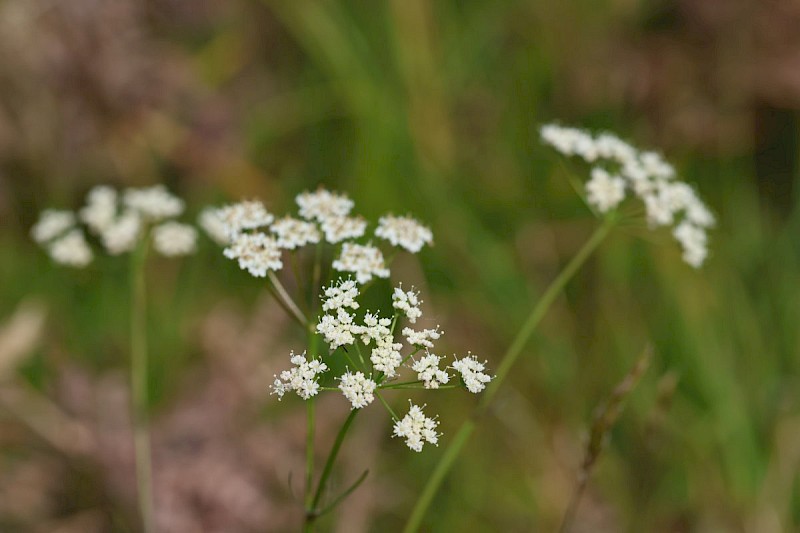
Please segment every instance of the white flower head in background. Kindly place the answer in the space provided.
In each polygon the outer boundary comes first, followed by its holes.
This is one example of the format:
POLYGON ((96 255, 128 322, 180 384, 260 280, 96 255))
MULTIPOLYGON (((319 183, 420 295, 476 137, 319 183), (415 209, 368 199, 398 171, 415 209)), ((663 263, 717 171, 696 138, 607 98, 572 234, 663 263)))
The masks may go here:
POLYGON ((268 212, 262 202, 255 200, 247 200, 219 208, 218 215, 225 226, 228 237, 232 240, 237 236, 246 230, 253 230, 268 226, 273 222, 274 216, 268 212))
POLYGON ((132 188, 125 191, 123 197, 123 202, 126 207, 136 211, 145 219, 151 221, 157 221, 178 216, 183 213, 185 206, 184 201, 171 193, 162 185, 155 185, 155 186, 143 188, 132 188))
POLYGON ((127 210, 104 229, 101 234, 101 240, 108 253, 112 255, 117 255, 132 251, 136 246, 143 227, 141 216, 135 210, 127 210))
POLYGON ((595 136, 583 130, 553 124, 543 125, 540 131, 542 141, 566 156, 577 156, 592 165, 591 178, 586 184, 587 202, 603 214, 616 209, 624 200, 628 191, 645 205, 647 220, 651 227, 673 226, 673 235, 682 247, 684 260, 693 267, 700 267, 708 256, 707 239, 707 230, 716 224, 713 215, 692 187, 678 179, 674 168, 660 153, 649 151, 641 151, 611 133, 602 133, 595 136))
POLYGON ((388 241, 394 246, 398 246, 403 248, 412 253, 418 253, 424 246, 432 243, 433 239, 433 235, 431 230, 414 219, 407 216, 397 216, 387 215, 379 218, 379 224, 375 231, 376 236, 388 241))
POLYGON ((232 242, 223 252, 226 258, 237 260, 240 268, 247 271, 255 277, 265 277, 268 271, 279 271, 283 266, 281 258, 281 250, 274 238, 263 233, 239 233, 232 242))
POLYGON ((364 235, 368 223, 361 217, 337 216, 329 216, 322 220, 321 225, 322 230, 328 243, 335 244, 345 240, 358 238, 364 235))
POLYGON ((102 235, 114 222, 117 215, 118 193, 114 188, 106 185, 101 185, 91 189, 87 195, 86 204, 79 212, 80 219, 95 235, 102 235))
POLYGON ((321 238, 320 229, 313 223, 287 216, 273 223, 270 229, 277 239, 278 246, 283 249, 292 250, 310 244, 319 242, 321 238))
POLYGON ((347 400, 351 403, 352 409, 360 409, 370 404, 374 399, 374 392, 377 386, 376 382, 366 377, 362 372, 358 371, 354 373, 348 371, 340 377, 340 383, 339 388, 347 400))
POLYGON ((74 212, 63 210, 47 209, 41 212, 39 219, 35 225, 31 228, 31 235, 35 242, 40 244, 44 244, 61 235, 74 227, 76 223, 74 212))
POLYGON ((82 268, 88 265, 93 259, 93 254, 84 236, 83 232, 76 228, 71 230, 51 243, 48 248, 50 255, 55 262, 77 268, 82 268))
POLYGON ((452 368, 460 374, 463 381, 469 391, 476 394, 484 390, 486 386, 493 378, 485 373, 485 363, 479 362, 475 356, 468 353, 467 356, 459 360, 458 359, 452 364, 452 368))
POLYGON ((422 451, 423 446, 426 442, 437 446, 439 435, 436 430, 438 423, 435 419, 426 417, 421 407, 410 403, 410 408, 408 413, 400 420, 396 422, 393 428, 393 435, 406 439, 406 445, 412 450, 418 452, 422 451))
POLYGON ((327 218, 334 217, 343 217, 348 215, 354 206, 354 202, 344 194, 333 192, 321 188, 313 192, 303 192, 296 197, 296 202, 299 208, 299 215, 306 220, 314 220, 320 222, 324 222, 327 218))
POLYGON ((351 272, 355 274, 356 281, 362 285, 370 281, 373 277, 384 278, 388 278, 390 273, 388 268, 386 268, 384 258, 382 252, 377 247, 370 245, 362 245, 348 242, 344 242, 341 253, 338 259, 333 262, 332 267, 336 270, 342 272, 351 272))
POLYGON ((194 253, 196 249, 197 232, 193 226, 171 221, 156 226, 153 231, 153 243, 156 250, 161 254, 168 257, 182 256, 194 253))
POLYGON ((198 217, 198 224, 206 233, 211 239, 219 245, 224 246, 230 244, 230 237, 228 233, 227 227, 218 209, 207 207, 201 211, 198 217))

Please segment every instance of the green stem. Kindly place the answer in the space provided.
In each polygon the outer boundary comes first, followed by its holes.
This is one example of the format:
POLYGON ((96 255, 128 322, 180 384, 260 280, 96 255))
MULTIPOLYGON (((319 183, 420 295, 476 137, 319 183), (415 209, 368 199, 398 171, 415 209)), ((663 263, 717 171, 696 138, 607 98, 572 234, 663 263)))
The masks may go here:
POLYGON ((312 531, 314 522, 318 516, 318 508, 320 503, 333 467, 345 437, 359 411, 353 408, 338 433, 327 458, 326 462, 310 507, 306 509, 306 515, 304 529, 306 531, 312 531))
MULTIPOLYGON (((306 420, 307 424, 306 431, 306 450, 305 507, 310 509, 313 499, 313 485, 315 450, 315 398, 311 397, 306 402, 306 420)), ((309 331, 308 336, 308 345, 309 357, 316 358, 317 340, 317 336, 313 331, 309 331)))
POLYGON ((280 298, 286 306, 293 317, 305 328, 307 328, 309 323, 308 320, 291 297, 273 271, 268 271, 268 277, 280 298))
POLYGON ((404 533, 410 533, 418 531, 425 515, 446 476, 472 433, 481 417, 485 414, 503 382, 531 337, 537 326, 569 281, 597 248, 608 234, 614 223, 613 219, 608 218, 596 230, 548 287, 533 309, 500 362, 495 378, 483 394, 477 407, 470 417, 462 425, 432 473, 419 497, 403 530, 404 533))
POLYGON ((135 251, 131 253, 130 275, 131 295, 130 335, 131 355, 131 390, 137 494, 140 517, 143 531, 149 533, 154 532, 152 486, 152 472, 148 412, 148 369, 146 308, 145 264, 150 235, 144 234, 135 251))
POLYGON ((391 407, 386 401, 380 393, 379 393, 376 389, 375 394, 387 410, 394 421, 396 422, 400 419, 398 417, 391 407))

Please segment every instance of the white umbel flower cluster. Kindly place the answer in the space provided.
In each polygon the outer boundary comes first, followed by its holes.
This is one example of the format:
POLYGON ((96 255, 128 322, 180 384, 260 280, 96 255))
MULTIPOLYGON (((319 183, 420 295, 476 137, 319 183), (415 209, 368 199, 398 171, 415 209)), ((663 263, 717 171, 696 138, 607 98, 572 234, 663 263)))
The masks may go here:
POLYGON ((400 351, 403 347, 402 343, 394 342, 393 335, 389 334, 376 341, 376 346, 372 349, 370 360, 375 370, 382 373, 388 378, 392 378, 397 375, 397 371, 403 360, 400 351))
POLYGON ((359 304, 357 300, 359 292, 356 282, 351 279, 345 280, 340 280, 336 283, 324 289, 322 301, 323 301, 322 307, 323 311, 335 310, 341 308, 359 309, 359 304))
POLYGON ((206 233, 211 239, 219 245, 224 246, 230 244, 230 236, 226 225, 222 217, 219 209, 213 208, 206 208, 198 215, 198 224, 206 233))
POLYGON ((262 202, 255 200, 246 200, 235 204, 225 206, 219 209, 218 216, 222 221, 225 226, 228 237, 231 241, 243 232, 247 230, 253 230, 270 225, 274 221, 274 216, 268 212, 262 202))
POLYGON ((332 266, 335 270, 342 272, 351 272, 355 274, 356 281, 362 285, 370 281, 375 277, 380 278, 388 278, 390 273, 389 269, 385 265, 385 261, 382 253, 380 249, 371 245, 363 245, 347 242, 342 245, 342 250, 339 258, 333 261, 332 266))
POLYGON ((453 369, 460 373, 465 385, 469 391, 476 394, 484 390, 487 385, 493 378, 485 373, 485 363, 479 362, 475 356, 468 353, 468 355, 460 360, 456 359, 452 366, 453 369))
POLYGON ((307 360, 306 353, 297 355, 292 352, 290 356, 290 360, 294 367, 289 370, 282 371, 279 376, 275 376, 275 379, 272 385, 272 394, 277 394, 280 400, 288 391, 293 391, 305 401, 318 394, 319 390, 318 376, 327 371, 328 367, 324 362, 315 359, 307 360))
POLYGON ((433 329, 425 329, 418 331, 408 327, 403 329, 402 333, 406 338, 407 342, 411 345, 419 347, 424 347, 430 349, 434 347, 433 341, 439 339, 442 334, 437 327, 433 329))
POLYGON ((379 218, 379 224, 375 231, 376 236, 388 241, 394 246, 398 246, 403 248, 412 253, 417 253, 427 244, 431 244, 433 240, 433 235, 431 230, 414 219, 408 216, 399 216, 387 215, 379 218))
POLYGON ((367 224, 366 220, 360 217, 338 216, 330 216, 321 221, 321 226, 322 230, 328 243, 335 244, 348 239, 355 239, 361 237, 365 234, 367 224))
POLYGON ((354 206, 354 202, 350 198, 343 194, 332 192, 321 188, 316 191, 312 192, 307 191, 298 195, 296 201, 299 208, 299 213, 302 218, 322 222, 331 217, 342 217, 348 215, 354 206))
POLYGON ((347 400, 351 403, 352 409, 360 409, 372 403, 374 399, 374 392, 377 386, 376 382, 366 377, 361 371, 353 373, 347 372, 340 377, 340 383, 339 388, 347 400))
POLYGON ((432 418, 426 417, 421 407, 410 403, 410 408, 408 413, 400 420, 396 422, 393 428, 393 436, 405 438, 407 446, 412 450, 418 452, 422 451, 423 446, 426 442, 437 446, 439 435, 436 430, 438 425, 438 421, 432 418))
POLYGON ((45 210, 31 232, 34 240, 40 244, 45 245, 52 258, 60 263, 76 267, 86 266, 93 259, 93 253, 78 222, 95 236, 110 255, 119 255, 134 250, 143 236, 147 235, 151 224, 161 223, 153 228, 153 246, 160 254, 171 257, 190 254, 195 250, 196 230, 191 226, 166 219, 180 215, 185 207, 183 200, 173 195, 162 185, 137 189, 129 187, 121 196, 113 187, 102 185, 93 188, 88 192, 85 205, 78 210, 77 216, 69 211, 45 210), (63 241, 54 239, 60 235, 63 241))
POLYGON ((238 233, 232 242, 223 252, 226 258, 237 260, 240 268, 247 271, 255 277, 265 277, 268 271, 276 271, 282 269, 281 251, 277 243, 276 239, 263 233, 238 233))
POLYGON ((88 265, 93 259, 93 255, 82 231, 75 228, 51 243, 48 248, 50 255, 55 262, 62 264, 78 268, 82 268, 88 265))
POLYGON ((188 255, 194 253, 196 249, 197 235, 195 228, 189 225, 171 221, 158 225, 153 230, 153 243, 156 250, 161 254, 168 257, 172 257, 188 255))
POLYGON ((412 365, 412 370, 418 373, 418 379, 423 382, 426 389, 438 389, 441 384, 447 384, 449 381, 449 376, 445 370, 439 368, 439 364, 442 358, 432 353, 428 353, 412 365))
POLYGON ((716 224, 714 217, 692 187, 676 178, 675 169, 658 153, 639 150, 621 139, 609 133, 594 135, 579 129, 550 124, 541 128, 542 141, 566 156, 576 156, 593 165, 590 180, 586 183, 587 202, 602 214, 614 209, 624 200, 628 191, 641 200, 645 206, 648 223, 653 227, 673 226, 673 234, 683 249, 683 259, 693 267, 700 267, 704 262, 708 253, 707 231, 716 224))
POLYGON ((320 231, 315 224, 287 216, 273 223, 270 229, 272 233, 276 236, 278 246, 283 249, 292 250, 305 246, 305 245, 319 242, 321 238, 320 231))
POLYGON ((418 297, 419 293, 413 291, 403 291, 401 284, 400 286, 395 287, 392 295, 393 307, 403 313, 407 318, 409 322, 413 324, 422 314, 420 307, 421 302, 418 297))

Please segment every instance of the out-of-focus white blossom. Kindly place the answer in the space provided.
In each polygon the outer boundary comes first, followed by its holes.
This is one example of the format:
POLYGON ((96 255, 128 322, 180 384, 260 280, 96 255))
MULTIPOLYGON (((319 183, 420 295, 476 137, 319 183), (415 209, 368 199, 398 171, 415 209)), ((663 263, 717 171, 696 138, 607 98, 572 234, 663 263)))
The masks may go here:
POLYGON ((198 217, 198 223, 200 226, 213 241, 222 246, 230 244, 230 237, 228 233, 227 226, 222 217, 219 210, 215 208, 205 208, 198 217))
POLYGON ((383 255, 379 249, 370 245, 362 245, 348 242, 344 242, 339 258, 332 262, 332 266, 335 270, 343 272, 351 272, 355 274, 357 282, 363 284, 369 282, 373 277, 384 278, 389 278, 390 270, 386 268, 383 255))
POLYGON ((151 221, 157 221, 177 216, 183 212, 185 206, 183 200, 172 194, 162 185, 156 185, 151 187, 127 189, 124 193, 123 198, 123 202, 126 207, 136 211, 145 219, 151 221))
POLYGON ((93 255, 91 250, 87 243, 83 233, 80 229, 73 229, 51 243, 48 248, 50 255, 55 262, 65 265, 78 268, 82 268, 88 265, 93 259, 93 255))
POLYGON ((118 200, 118 195, 116 190, 109 186, 101 185, 93 188, 88 192, 86 205, 80 210, 79 214, 81 221, 85 223, 93 233, 100 235, 105 231, 113 224, 117 214, 118 208, 117 204, 118 200))
POLYGON ((379 224, 375 231, 375 235, 390 242, 394 246, 399 246, 412 253, 418 253, 424 245, 433 243, 433 235, 430 229, 411 217, 386 215, 379 219, 379 224))
POLYGON ((480 363, 474 355, 469 354, 461 360, 456 359, 452 366, 453 369, 460 373, 463 380, 468 390, 473 393, 478 393, 484 390, 486 386, 493 378, 485 373, 485 363, 480 363))
POLYGON ((344 308, 338 308, 336 316, 326 314, 322 316, 316 328, 317 332, 324 336, 326 342, 329 343, 331 352, 335 350, 340 346, 351 345, 355 340, 354 327, 358 332, 358 326, 354 324, 354 317, 348 313, 344 308))
POLYGON ((104 229, 101 235, 101 239, 104 246, 109 253, 113 255, 117 255, 131 251, 135 248, 142 230, 142 219, 138 212, 133 210, 127 210, 104 229))
POLYGON ((644 204, 648 222, 652 227, 673 226, 673 234, 683 248, 685 261, 695 267, 701 266, 708 254, 706 230, 715 224, 714 216, 691 186, 677 179, 674 167, 659 153, 650 151, 641 151, 609 133, 602 133, 596 136, 579 129, 550 124, 541 128, 542 140, 566 156, 577 156, 594 165, 590 179, 587 185, 587 201, 603 213, 615 208, 624 199, 626 190, 631 190, 644 204))
POLYGON ((347 399, 351 404, 353 409, 360 409, 370 404, 374 399, 374 392, 377 385, 374 381, 366 377, 361 371, 353 373, 347 372, 341 376, 339 388, 347 399))
POLYGON ((392 295, 393 307, 403 313, 408 318, 409 322, 414 323, 422 314, 420 307, 421 302, 418 297, 419 292, 409 291, 402 291, 402 285, 395 288, 392 295))
POLYGON ((275 376, 271 394, 277 394, 280 400, 288 391, 295 391, 297 395, 306 400, 318 394, 319 388, 317 377, 328 370, 328 366, 319 360, 307 360, 305 351, 302 355, 297 355, 292 352, 290 358, 291 363, 296 366, 288 370, 282 371, 279 376, 275 376))
POLYGON ((307 191, 299 194, 296 198, 300 216, 308 220, 315 220, 321 222, 331 217, 340 217, 348 215, 354 206, 354 202, 344 194, 333 192, 321 188, 312 192, 307 191))
POLYGON ((597 167, 592 169, 591 174, 591 179, 586 183, 587 197, 587 201, 602 213, 605 213, 614 208, 625 198, 625 182, 620 176, 613 176, 603 169, 597 167))
POLYGON ((228 237, 232 240, 244 231, 256 229, 270 225, 274 221, 274 216, 268 212, 262 202, 255 200, 246 200, 230 205, 224 206, 218 210, 218 215, 225 226, 228 237))
POLYGON ((161 254, 168 257, 182 256, 192 254, 196 250, 197 232, 192 226, 172 221, 160 224, 153 229, 153 243, 156 250, 161 254))
POLYGON ((438 425, 438 421, 432 418, 426 417, 421 407, 411 403, 409 411, 402 419, 396 422, 393 428, 393 435, 399 437, 406 439, 406 445, 412 450, 418 452, 422 451, 423 446, 426 442, 431 444, 438 445, 438 441, 439 435, 436 430, 438 425))
POLYGON ((412 370, 418 373, 418 380, 422 381, 426 389, 438 389, 441 384, 447 384, 449 381, 449 376, 445 370, 439 368, 439 364, 442 358, 432 353, 428 353, 412 364, 412 370))
POLYGON ((270 229, 276 235, 278 246, 284 249, 293 250, 311 243, 318 243, 321 238, 320 229, 313 223, 287 216, 273 223, 270 229))
POLYGON ((43 244, 63 234, 74 226, 76 222, 75 216, 73 212, 64 210, 47 209, 41 212, 39 219, 35 225, 31 228, 31 236, 38 244, 43 244))
POLYGON ((402 334, 405 336, 408 343, 415 346, 428 348, 430 349, 434 347, 433 341, 439 339, 442 333, 439 331, 438 326, 433 329, 424 329, 420 331, 417 331, 407 327, 402 330, 402 334))
POLYGON ((386 377, 391 378, 397 376, 397 369, 401 364, 403 359, 400 351, 402 348, 402 343, 395 343, 391 333, 377 340, 376 345, 372 350, 370 357, 370 361, 372 362, 374 369, 384 373, 386 377))
POLYGON ((358 238, 364 235, 367 224, 363 218, 359 217, 337 216, 330 216, 323 219, 321 223, 322 230, 328 243, 335 244, 347 239, 353 239, 358 238))
POLYGON ((323 311, 328 311, 348 307, 355 310, 359 308, 359 304, 356 300, 359 295, 359 291, 355 281, 351 279, 341 280, 324 289, 323 298, 323 303, 322 307, 323 311))
POLYGON ((237 260, 240 267, 256 277, 265 277, 268 271, 279 271, 283 266, 281 259, 281 251, 275 239, 262 233, 240 233, 233 240, 230 246, 224 249, 223 253, 227 258, 237 260))

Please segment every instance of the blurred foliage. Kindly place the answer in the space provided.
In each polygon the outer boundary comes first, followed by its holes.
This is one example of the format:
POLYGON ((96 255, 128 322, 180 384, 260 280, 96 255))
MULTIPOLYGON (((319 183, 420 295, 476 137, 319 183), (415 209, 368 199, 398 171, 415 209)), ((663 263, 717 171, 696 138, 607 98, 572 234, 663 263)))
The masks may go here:
MULTIPOLYGON (((546 120, 612 130, 642 145, 660 147, 719 214, 709 263, 699 272, 684 266, 668 236, 641 231, 617 232, 580 274, 550 313, 433 507, 428 523, 431 531, 546 531, 556 528, 573 492, 591 415, 649 342, 654 346, 653 362, 612 433, 576 516, 576 531, 786 531, 800 528, 800 218, 796 190, 800 144, 800 51, 797 2, 685 0, 464 1, 170 0, 70 0, 4 0, 0 5, 0 247, 0 313, 5 317, 32 294, 47 302, 51 312, 46 337, 18 379, 50 395, 61 368, 77 363, 97 374, 125 367, 128 293, 125 260, 104 257, 85 272, 56 269, 26 235, 43 206, 76 207, 88 188, 96 183, 137 184, 161 181, 186 198, 191 208, 243 196, 260 196, 276 213, 290 208, 294 194, 319 184, 349 192, 364 215, 410 211, 434 227, 436 247, 396 267, 423 289, 426 302, 443 323, 450 352, 472 351, 496 362, 540 292, 596 225, 571 189, 555 156, 539 146, 537 128, 546 120)), ((150 265, 154 411, 169 412, 185 374, 205 360, 199 333, 206 315, 223 301, 250 313, 263 290, 207 243, 194 260, 150 265)), ((346 480, 369 467, 385 496, 361 526, 377 531, 398 529, 440 451, 412 454, 380 433, 377 465, 353 463, 346 480)), ((109 506, 95 490, 84 490, 51 507, 51 516, 109 506)), ((0 416, 1 486, 18 451, 11 421, 0 416)), ((445 441, 472 406, 437 402, 445 441)), ((266 401, 264 425, 292 411, 266 401)), ((275 505, 295 505, 284 493, 275 505)))

